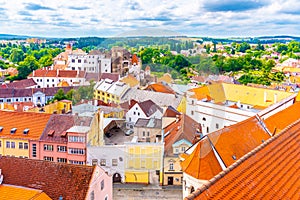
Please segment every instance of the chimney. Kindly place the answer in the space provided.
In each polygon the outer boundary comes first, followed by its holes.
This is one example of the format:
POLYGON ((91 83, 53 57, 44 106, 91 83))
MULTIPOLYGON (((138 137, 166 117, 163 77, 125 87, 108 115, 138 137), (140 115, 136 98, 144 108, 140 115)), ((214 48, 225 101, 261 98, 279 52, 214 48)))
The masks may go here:
POLYGON ((267 92, 265 90, 264 95, 264 102, 268 101, 267 100, 267 92))
POLYGON ((274 97, 274 103, 277 103, 277 94, 275 92, 274 97))

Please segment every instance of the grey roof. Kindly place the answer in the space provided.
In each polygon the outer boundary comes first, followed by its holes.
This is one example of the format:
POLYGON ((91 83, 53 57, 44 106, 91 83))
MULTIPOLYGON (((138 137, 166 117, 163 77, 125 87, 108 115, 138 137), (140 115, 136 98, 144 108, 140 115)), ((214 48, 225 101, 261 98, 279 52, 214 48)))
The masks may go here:
POLYGON ((90 129, 90 127, 88 126, 74 126, 70 128, 66 131, 68 132, 83 133, 87 133, 90 129))
POLYGON ((101 80, 99 84, 97 84, 97 88, 95 88, 99 91, 103 91, 106 92, 113 84, 113 80, 107 79, 103 79, 105 80, 101 80))
POLYGON ((96 112, 98 108, 96 108, 98 107, 87 103, 86 104, 82 104, 78 105, 72 107, 72 111, 73 113, 77 113, 92 112, 96 112))
POLYGON ((144 119, 140 118, 140 120, 139 118, 135 124, 135 127, 140 127, 155 128, 160 128, 161 130, 162 126, 162 120, 160 119, 152 118, 148 119, 144 119))
POLYGON ((117 96, 119 96, 125 93, 129 88, 129 87, 126 83, 120 82, 119 81, 114 83, 113 83, 111 87, 107 90, 108 93, 113 94, 117 96))
POLYGON ((170 94, 158 92, 142 90, 133 88, 130 88, 121 98, 121 103, 128 101, 132 99, 136 100, 137 101, 142 102, 147 100, 151 100, 156 104, 161 107, 166 107, 171 106, 175 108, 177 108, 179 105, 183 97, 184 96, 178 95, 170 94))

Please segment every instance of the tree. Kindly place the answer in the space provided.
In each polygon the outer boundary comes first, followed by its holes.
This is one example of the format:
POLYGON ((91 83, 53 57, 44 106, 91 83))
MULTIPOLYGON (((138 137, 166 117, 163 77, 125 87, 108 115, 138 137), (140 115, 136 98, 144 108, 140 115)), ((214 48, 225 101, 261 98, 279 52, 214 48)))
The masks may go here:
POLYGON ((25 61, 20 62, 18 68, 18 75, 17 79, 26 79, 29 74, 34 70, 38 69, 40 65, 39 64, 33 56, 29 55, 23 60, 25 61))
POLYGON ((24 58, 24 52, 20 49, 14 48, 14 50, 13 48, 9 57, 9 60, 14 63, 17 63, 23 60, 24 58))
POLYGON ((240 52, 245 53, 246 51, 246 50, 251 48, 249 44, 246 42, 244 42, 242 43, 237 46, 237 51, 240 52))
POLYGON ((44 67, 51 66, 53 63, 53 59, 51 55, 45 55, 39 59, 39 62, 43 68, 44 67))

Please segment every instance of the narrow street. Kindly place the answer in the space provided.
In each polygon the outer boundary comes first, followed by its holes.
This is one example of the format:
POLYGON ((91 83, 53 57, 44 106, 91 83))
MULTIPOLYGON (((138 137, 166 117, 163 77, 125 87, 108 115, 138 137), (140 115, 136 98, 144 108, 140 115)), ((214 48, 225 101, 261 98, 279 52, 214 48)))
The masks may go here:
POLYGON ((149 185, 127 184, 114 184, 113 187, 113 199, 116 200, 142 200, 140 199, 147 200, 163 199, 174 200, 181 200, 182 198, 182 186, 162 186, 164 187, 159 186, 149 185))

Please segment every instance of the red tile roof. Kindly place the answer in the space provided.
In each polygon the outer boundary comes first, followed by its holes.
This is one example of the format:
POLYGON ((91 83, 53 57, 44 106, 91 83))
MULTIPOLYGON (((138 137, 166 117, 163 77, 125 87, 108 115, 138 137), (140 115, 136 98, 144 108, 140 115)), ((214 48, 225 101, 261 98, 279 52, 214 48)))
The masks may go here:
POLYGON ((300 118, 300 102, 296 102, 296 103, 289 107, 273 115, 265 120, 265 124, 272 134, 275 134, 279 132, 285 128, 287 126, 300 118))
POLYGON ((176 109, 171 106, 168 106, 166 110, 167 111, 165 111, 163 116, 166 117, 175 117, 179 115, 181 115, 181 113, 176 110, 176 109))
POLYGON ((277 135, 271 138, 244 156, 239 160, 224 171, 219 174, 189 196, 185 199, 251 199, 300 199, 300 148, 300 120, 289 126, 277 135))
POLYGON ((209 141, 208 137, 204 137, 204 138, 200 140, 192 154, 185 159, 181 166, 183 171, 191 176, 201 180, 208 180, 210 179, 221 171, 222 171, 222 169, 213 151, 209 141), (198 158, 199 159, 194 159, 194 158, 198 158))
POLYGON ((35 81, 31 78, 32 79, 24 79, 22 80, 9 83, 6 83, 2 85, 2 88, 9 88, 22 89, 30 87, 35 86, 37 85, 35 81))
POLYGON ((109 79, 115 81, 113 82, 117 82, 119 79, 119 74, 117 73, 102 73, 100 79, 100 80, 105 79, 109 79))
POLYGON ((163 112, 163 109, 161 108, 157 105, 151 100, 148 100, 138 103, 140 107, 146 115, 148 117, 149 117, 153 114, 158 110, 162 112, 163 112))
POLYGON ((85 72, 84 71, 68 70, 59 70, 41 69, 37 69, 28 76, 29 77, 55 77, 70 78, 74 78, 79 77, 83 78, 85 76, 85 72))
POLYGON ((0 112, 0 126, 4 128, 3 129, 0 133, 0 137, 5 138, 14 138, 25 139, 38 140, 46 126, 47 123, 51 115, 50 114, 40 113, 19 112, 1 111, 0 112), (12 128, 16 128, 16 132, 12 134, 11 135, 11 130, 12 128), (25 129, 29 129, 28 135, 23 133, 25 129))
POLYGON ((148 90, 158 92, 171 94, 175 94, 175 91, 170 87, 162 83, 154 83, 152 84, 147 86, 145 90, 148 90))
POLYGON ((58 200, 61 195, 64 200, 82 199, 86 198, 89 187, 93 174, 95 167, 93 166, 74 165, 70 164, 64 164, 53 162, 38 160, 16 158, 14 157, 6 157, 2 156, 0 159, 0 168, 4 177, 3 184, 9 184, 16 185, 25 187, 37 189, 44 191, 50 198, 58 200))
POLYGON ((92 117, 83 117, 75 115, 62 115, 52 114, 40 138, 40 141, 55 142, 64 143, 68 142, 66 137, 62 137, 62 135, 66 134, 67 130, 74 126, 90 126, 92 119, 92 117), (50 131, 54 131, 51 136, 50 134, 49 136, 50 131))
MULTIPOLYGON (((212 146, 216 151, 216 152, 220 157, 225 167, 233 164, 236 160, 240 158, 271 137, 264 128, 260 122, 256 117, 252 117, 248 119, 238 123, 226 128, 221 129, 215 132, 208 134, 207 137, 209 139, 211 147, 209 146, 207 142, 203 145, 202 138, 199 143, 201 152, 212 152, 212 146)), ((196 163, 201 162, 206 157, 200 157, 192 153, 192 154, 188 156, 188 159, 184 160, 181 164, 183 171, 188 174, 192 172, 192 171, 196 171, 198 177, 208 177, 205 171, 199 170, 199 168, 192 168, 185 171, 189 165, 192 167, 198 165, 189 163, 196 163)), ((220 171, 218 171, 212 168, 216 167, 215 160, 211 158, 211 165, 206 165, 212 167, 211 172, 215 172, 215 174, 210 174, 210 178, 222 171, 220 168, 216 168, 220 171)), ((209 158, 208 160, 205 162, 209 162, 209 158)))
POLYGON ((229 127, 224 128, 220 130, 209 134, 208 136, 210 139, 216 150, 219 154, 227 167, 256 147, 271 137, 266 131, 256 117, 252 117, 244 121, 238 123, 229 127), (232 158, 235 157, 235 159, 232 158))
POLYGON ((176 142, 181 140, 184 139, 190 142, 192 144, 196 137, 196 133, 200 128, 198 124, 198 123, 188 116, 184 114, 182 114, 178 116, 178 120, 175 121, 169 125, 164 129, 165 135, 168 131, 168 134, 164 137, 165 147, 165 155, 170 156, 174 155, 173 154, 173 150, 172 145, 176 142))

